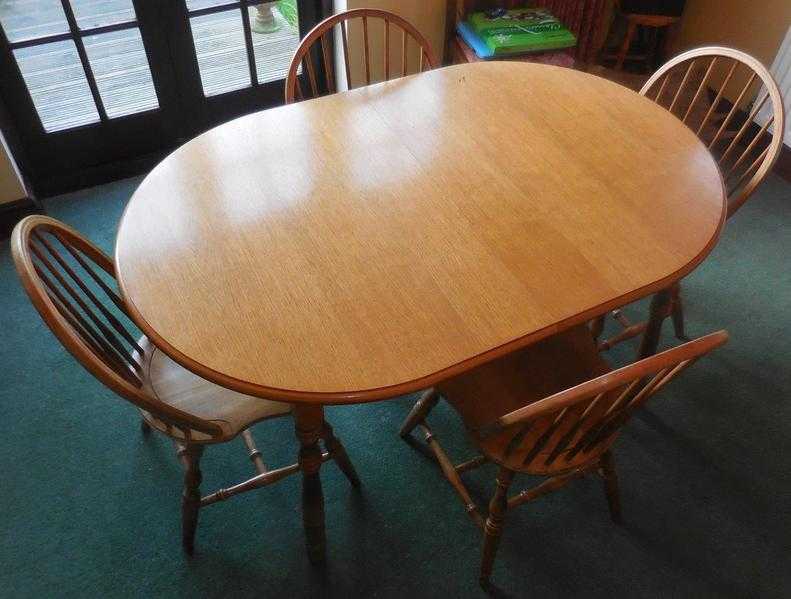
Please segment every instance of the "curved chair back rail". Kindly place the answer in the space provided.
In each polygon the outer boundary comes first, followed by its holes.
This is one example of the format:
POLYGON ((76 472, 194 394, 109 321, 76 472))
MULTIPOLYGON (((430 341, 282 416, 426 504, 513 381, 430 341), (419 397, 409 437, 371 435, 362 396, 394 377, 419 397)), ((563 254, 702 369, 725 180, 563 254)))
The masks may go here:
POLYGON ((362 8, 342 12, 326 19, 314 27, 301 42, 292 59, 287 75, 285 89, 285 102, 288 103, 339 91, 333 70, 332 39, 336 25, 340 31, 341 46, 348 89, 353 89, 349 48, 349 23, 359 19, 362 23, 365 85, 372 83, 372 49, 370 35, 374 22, 381 22, 383 27, 383 74, 385 80, 406 75, 409 71, 410 38, 418 45, 419 57, 416 65, 418 72, 433 68, 436 64, 430 45, 423 35, 409 22, 396 14, 382 10, 362 8), (391 46, 398 43, 400 60, 391 65, 391 46), (308 89, 303 91, 298 72, 301 65, 306 76, 308 89), (319 81, 316 60, 323 62, 325 81, 319 81))
POLYGON ((41 317, 62 344, 90 373, 111 390, 168 425, 179 429, 186 441, 191 441, 194 430, 213 438, 222 436, 223 432, 218 424, 200 418, 159 401, 144 390, 145 353, 125 305, 116 290, 115 269, 112 260, 97 247, 70 227, 52 218, 34 214, 16 224, 11 240, 13 259, 24 288, 41 317))
POLYGON ((502 464, 511 469, 546 474, 575 470, 591 463, 596 463, 612 444, 622 426, 626 424, 634 412, 684 370, 700 358, 725 343, 729 337, 726 331, 718 331, 587 381, 504 415, 491 424, 471 431, 487 454, 487 444, 505 448, 504 452, 494 452, 505 456, 502 464))
POLYGON ((666 63, 646 82, 640 93, 667 108, 695 132, 714 154, 719 164, 728 194, 728 217, 732 216, 747 200, 773 167, 782 148, 785 118, 782 95, 770 72, 757 60, 744 52, 724 47, 703 47, 683 53, 666 63), (756 122, 758 114, 764 116, 762 123, 756 122), (746 106, 750 106, 746 114, 741 110, 746 106))

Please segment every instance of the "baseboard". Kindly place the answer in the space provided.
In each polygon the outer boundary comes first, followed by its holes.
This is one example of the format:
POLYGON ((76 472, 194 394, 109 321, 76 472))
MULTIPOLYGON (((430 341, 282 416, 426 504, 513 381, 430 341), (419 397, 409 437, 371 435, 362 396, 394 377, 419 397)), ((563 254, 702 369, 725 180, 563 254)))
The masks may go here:
POLYGON ((0 239, 7 239, 10 235, 13 228, 17 222, 29 214, 40 213, 44 211, 43 207, 37 199, 31 196, 14 201, 0 204, 0 239))
POLYGON ((169 149, 138 157, 133 159, 94 166, 70 173, 63 173, 35 181, 35 191, 38 197, 47 198, 139 175, 148 173, 175 148, 169 149))
POLYGON ((782 148, 776 164, 774 168, 774 172, 786 180, 791 183, 791 147, 784 144, 782 148))

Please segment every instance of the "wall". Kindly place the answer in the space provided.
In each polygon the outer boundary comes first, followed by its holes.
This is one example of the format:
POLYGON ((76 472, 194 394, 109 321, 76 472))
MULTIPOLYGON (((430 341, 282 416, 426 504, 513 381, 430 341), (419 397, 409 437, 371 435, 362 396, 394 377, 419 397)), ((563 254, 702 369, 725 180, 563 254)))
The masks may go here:
MULTIPOLYGON (((446 0, 335 0, 335 11, 358 8, 376 8, 390 11, 408 20, 424 35, 430 44, 436 61, 441 64, 444 45, 446 0)), ((351 75, 355 88, 364 82, 365 73, 363 59, 363 38, 360 24, 356 24, 349 30, 349 53, 352 58, 350 66, 351 75)), ((369 33, 371 53, 372 79, 376 81, 383 79, 384 64, 382 21, 371 22, 369 33)), ((401 69, 400 45, 401 39, 394 27, 391 31, 391 73, 401 69)), ((418 62, 418 52, 411 41, 411 50, 408 60, 410 72, 415 72, 418 62)), ((339 67, 339 71, 343 71, 343 60, 340 56, 336 63, 339 67)), ((344 72, 340 72, 339 81, 345 80, 344 72)), ((340 52, 340 44, 336 42, 336 49, 340 52)))
POLYGON ((674 45, 678 52, 700 45, 721 44, 731 46, 745 51, 770 66, 791 22, 791 0, 688 0, 682 21, 674 45))
POLYGON ((10 155, 7 144, 0 132, 0 205, 6 203, 22 199, 26 197, 26 193, 19 174, 18 169, 13 159, 10 155))
MULTIPOLYGON (((725 45, 745 51, 770 67, 777 53, 791 22, 791 0, 762 0, 758 1, 736 0, 688 0, 680 25, 675 33, 672 46, 675 53, 703 45, 725 45)), ((725 98, 735 101, 747 81, 747 70, 739 70, 725 91, 725 98)), ((756 84, 741 105, 745 110, 758 92, 756 84)), ((715 70, 712 81, 723 80, 726 70, 724 66, 715 70)))

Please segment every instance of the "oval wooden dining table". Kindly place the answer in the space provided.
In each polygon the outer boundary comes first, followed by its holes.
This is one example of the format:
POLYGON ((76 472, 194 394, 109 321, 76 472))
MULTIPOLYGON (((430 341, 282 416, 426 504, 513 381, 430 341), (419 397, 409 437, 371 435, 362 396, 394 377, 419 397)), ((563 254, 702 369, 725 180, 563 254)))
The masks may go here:
POLYGON ((712 249, 723 225, 726 205, 720 173, 705 146, 670 113, 624 87, 575 70, 525 63, 495 62, 454 66, 242 117, 210 130, 173 152, 146 177, 131 199, 120 224, 116 248, 117 274, 125 301, 142 331, 174 360, 208 380, 246 394, 293 403, 303 476, 303 515, 310 559, 321 560, 325 552, 319 440, 324 405, 375 401, 417 391, 647 295, 660 292, 692 270, 712 249))

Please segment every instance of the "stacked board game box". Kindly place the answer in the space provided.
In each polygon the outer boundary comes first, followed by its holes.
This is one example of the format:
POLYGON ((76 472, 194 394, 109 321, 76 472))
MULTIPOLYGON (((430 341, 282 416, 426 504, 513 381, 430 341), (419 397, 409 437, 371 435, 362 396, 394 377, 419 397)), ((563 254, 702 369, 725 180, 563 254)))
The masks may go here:
POLYGON ((484 58, 561 49, 576 46, 576 38, 563 24, 546 9, 538 8, 523 8, 510 10, 498 9, 473 13, 467 22, 460 22, 457 28, 459 34, 480 58, 484 58))

